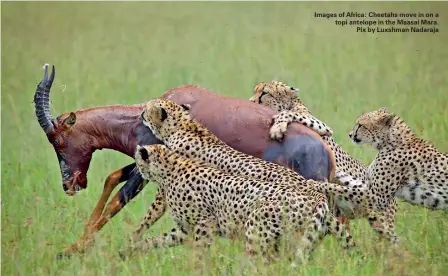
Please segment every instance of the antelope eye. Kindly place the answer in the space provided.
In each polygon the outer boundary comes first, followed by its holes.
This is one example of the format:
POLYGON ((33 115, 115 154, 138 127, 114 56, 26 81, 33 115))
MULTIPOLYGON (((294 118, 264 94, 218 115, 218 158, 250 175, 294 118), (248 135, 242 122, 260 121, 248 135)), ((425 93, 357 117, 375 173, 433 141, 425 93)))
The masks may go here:
POLYGON ((59 138, 57 138, 53 141, 53 145, 55 146, 59 146, 60 144, 59 138))

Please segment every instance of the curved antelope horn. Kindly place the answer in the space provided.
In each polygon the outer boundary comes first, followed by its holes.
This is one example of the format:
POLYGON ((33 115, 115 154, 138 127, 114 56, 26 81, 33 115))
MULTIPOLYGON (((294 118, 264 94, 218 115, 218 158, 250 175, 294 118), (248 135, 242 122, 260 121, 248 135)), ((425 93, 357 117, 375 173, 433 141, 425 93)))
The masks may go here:
POLYGON ((49 65, 45 64, 43 68, 45 71, 43 79, 39 83, 36 91, 34 96, 35 110, 36 116, 38 120, 39 124, 46 134, 48 134, 54 131, 54 127, 52 123, 53 118, 50 112, 50 108, 49 107, 50 103, 49 96, 51 87, 54 80, 55 74, 55 68, 53 64, 52 71, 50 76, 48 79, 48 69, 49 65))

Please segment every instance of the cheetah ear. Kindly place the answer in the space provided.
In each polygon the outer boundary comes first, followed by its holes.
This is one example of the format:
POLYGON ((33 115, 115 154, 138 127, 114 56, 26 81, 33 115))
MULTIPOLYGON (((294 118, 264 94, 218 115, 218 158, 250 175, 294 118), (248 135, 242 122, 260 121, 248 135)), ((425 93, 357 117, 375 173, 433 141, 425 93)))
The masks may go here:
POLYGON ((181 107, 186 111, 190 111, 191 107, 191 105, 189 104, 181 104, 181 107))
POLYGON ((389 113, 388 109, 384 107, 381 107, 378 111, 386 113, 389 113))
POLYGON ((299 88, 293 87, 291 85, 290 89, 295 92, 296 92, 297 96, 299 93, 299 88))
POLYGON ((390 127, 392 123, 392 120, 395 116, 395 114, 389 112, 387 108, 386 107, 382 107, 377 111, 384 113, 386 113, 382 116, 381 120, 381 124, 382 122, 385 126, 390 127))
POLYGON ((392 122, 396 115, 392 113, 389 113, 383 117, 381 121, 382 121, 382 122, 385 126, 390 127, 392 124, 392 122))
POLYGON ((160 118, 162 122, 166 119, 167 119, 168 116, 166 110, 163 108, 160 109, 160 114, 161 118, 160 118))
POLYGON ((253 94, 255 94, 259 92, 261 92, 261 91, 263 87, 263 83, 259 83, 255 85, 253 90, 253 94))
POLYGON ((138 150, 141 157, 143 161, 147 162, 149 157, 149 154, 146 148, 144 147, 139 147, 138 150))
POLYGON ((290 87, 291 90, 295 92, 290 94, 292 99, 300 98, 299 97, 299 89, 295 87, 290 87))

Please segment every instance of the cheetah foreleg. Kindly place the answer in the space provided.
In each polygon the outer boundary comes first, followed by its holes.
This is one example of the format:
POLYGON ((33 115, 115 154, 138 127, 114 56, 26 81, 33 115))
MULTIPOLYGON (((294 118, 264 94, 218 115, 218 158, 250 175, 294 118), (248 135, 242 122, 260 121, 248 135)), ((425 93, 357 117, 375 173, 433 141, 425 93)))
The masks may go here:
POLYGON ((164 248, 176 246, 184 243, 187 237, 188 237, 188 233, 184 230, 179 228, 173 228, 171 231, 158 236, 145 239, 133 244, 125 250, 119 253, 123 260, 127 256, 133 255, 137 253, 145 253, 152 249, 157 248, 164 248))
POLYGON ((302 114, 290 111, 283 111, 278 114, 274 116, 274 123, 270 130, 270 135, 271 139, 281 140, 283 136, 287 129, 288 124, 292 122, 297 122, 302 124, 310 128, 322 136, 332 136, 333 132, 331 128, 324 123, 313 116, 309 114, 302 114))
POLYGON ((397 209, 397 205, 394 199, 393 202, 383 211, 371 211, 368 215, 368 219, 369 223, 374 230, 378 233, 380 237, 385 239, 394 245, 398 245, 399 241, 395 231, 395 214, 397 209))
POLYGON ((362 189, 367 187, 367 185, 365 181, 360 179, 356 179, 350 175, 340 170, 336 170, 335 175, 335 179, 339 184, 343 186, 347 186, 351 188, 357 188, 362 189))
POLYGON ((139 227, 132 233, 131 243, 135 243, 141 241, 143 234, 155 223, 160 219, 165 212, 167 207, 164 192, 159 189, 156 194, 155 198, 147 212, 144 218, 140 223, 139 227))
POLYGON ((363 211, 358 209, 362 206, 360 206, 365 198, 365 194, 367 194, 364 188, 360 188, 352 187, 342 186, 338 184, 327 182, 319 182, 312 180, 308 180, 308 183, 312 184, 313 189, 326 195, 331 198, 334 198, 336 204, 338 208, 342 211, 345 216, 349 218, 353 218, 358 217, 360 211, 363 211))

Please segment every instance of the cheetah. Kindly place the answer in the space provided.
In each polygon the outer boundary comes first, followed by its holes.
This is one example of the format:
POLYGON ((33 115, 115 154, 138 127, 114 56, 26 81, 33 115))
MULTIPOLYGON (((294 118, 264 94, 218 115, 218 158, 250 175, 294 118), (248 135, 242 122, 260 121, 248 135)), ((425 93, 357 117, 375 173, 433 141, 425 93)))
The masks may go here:
MULTIPOLYGON (((299 261, 311 252, 316 243, 328 233, 332 233, 348 248, 354 248, 354 243, 349 233, 343 229, 339 222, 330 212, 324 195, 304 189, 298 189, 296 185, 282 182, 263 181, 236 174, 226 173, 202 161, 196 161, 185 157, 186 153, 179 154, 164 145, 137 146, 135 157, 137 168, 144 178, 158 184, 159 193, 163 194, 165 202, 176 225, 169 233, 138 242, 128 249, 127 254, 146 251, 154 248, 169 247, 183 244, 190 236, 193 240, 193 246, 206 248, 217 234, 226 237, 245 235, 246 252, 251 256, 258 254, 265 256, 275 249, 279 240, 287 233, 303 232, 295 258, 299 261)), ((192 141, 191 146, 196 145, 192 141)))
POLYGON ((412 204, 423 206, 426 208, 435 210, 448 208, 448 154, 440 152, 433 144, 418 137, 400 117, 383 107, 377 110, 365 113, 357 118, 354 126, 348 137, 356 144, 369 144, 378 150, 378 154, 368 168, 366 177, 371 186, 378 186, 385 193, 394 194, 399 198, 412 204))
POLYGON ((254 91, 254 96, 249 100, 255 103, 256 99, 260 105, 262 101, 267 105, 273 109, 279 111, 280 113, 274 116, 275 124, 271 127, 270 132, 271 139, 276 139, 280 140, 283 136, 287 129, 288 124, 292 122, 298 122, 309 127, 322 136, 332 136, 333 132, 331 128, 313 116, 311 114, 307 108, 303 105, 298 97, 299 88, 291 87, 279 81, 273 81, 269 83, 260 83, 255 86, 254 91), (281 95, 283 101, 280 101, 271 94, 281 95))
POLYGON ((377 110, 365 113, 358 117, 349 136, 355 144, 370 144, 379 151, 374 161, 368 167, 366 171, 364 188, 339 187, 333 184, 317 183, 320 189, 330 193, 343 195, 349 202, 353 203, 353 210, 361 216, 367 216, 370 222, 381 234, 385 234, 391 241, 398 242, 394 230, 394 224, 397 205, 394 198, 397 197, 412 204, 419 205, 432 210, 448 208, 448 155, 439 151, 430 143, 418 137, 406 124, 400 117, 390 112, 383 107, 377 110))
MULTIPOLYGON (((246 177, 261 181, 266 181, 272 183, 286 183, 293 186, 298 190, 307 195, 307 201, 312 201, 322 197, 323 195, 309 188, 308 182, 304 177, 289 169, 280 165, 257 158, 240 152, 232 148, 223 142, 200 123, 190 117, 188 105, 179 105, 172 101, 164 99, 155 99, 148 102, 142 113, 142 118, 143 122, 163 144, 183 157, 206 163, 215 168, 229 174, 246 177)), ((165 199, 161 193, 157 193, 154 201, 140 225, 132 235, 132 242, 139 241, 142 235, 151 225, 157 221, 166 209, 165 199)), ((338 224, 338 228, 342 226, 345 230, 345 225, 338 224)), ((243 204, 248 203, 244 199, 243 204)))
MULTIPOLYGON (((317 131, 318 133, 327 132, 333 133, 330 128, 313 117, 308 109, 304 104, 299 97, 297 88, 291 87, 281 82, 276 81, 260 83, 256 85, 253 91, 253 95, 250 99, 250 101, 269 107, 280 113, 274 117, 274 123, 270 131, 272 137, 277 139, 281 138, 286 130, 287 124, 295 121, 303 124, 317 131)), ((333 151, 336 159, 336 167, 335 180, 343 185, 353 185, 359 188, 362 183, 361 181, 357 182, 353 180, 359 179, 363 179, 365 170, 368 167, 359 161, 353 158, 338 145, 331 135, 325 135, 321 137, 333 151)))

